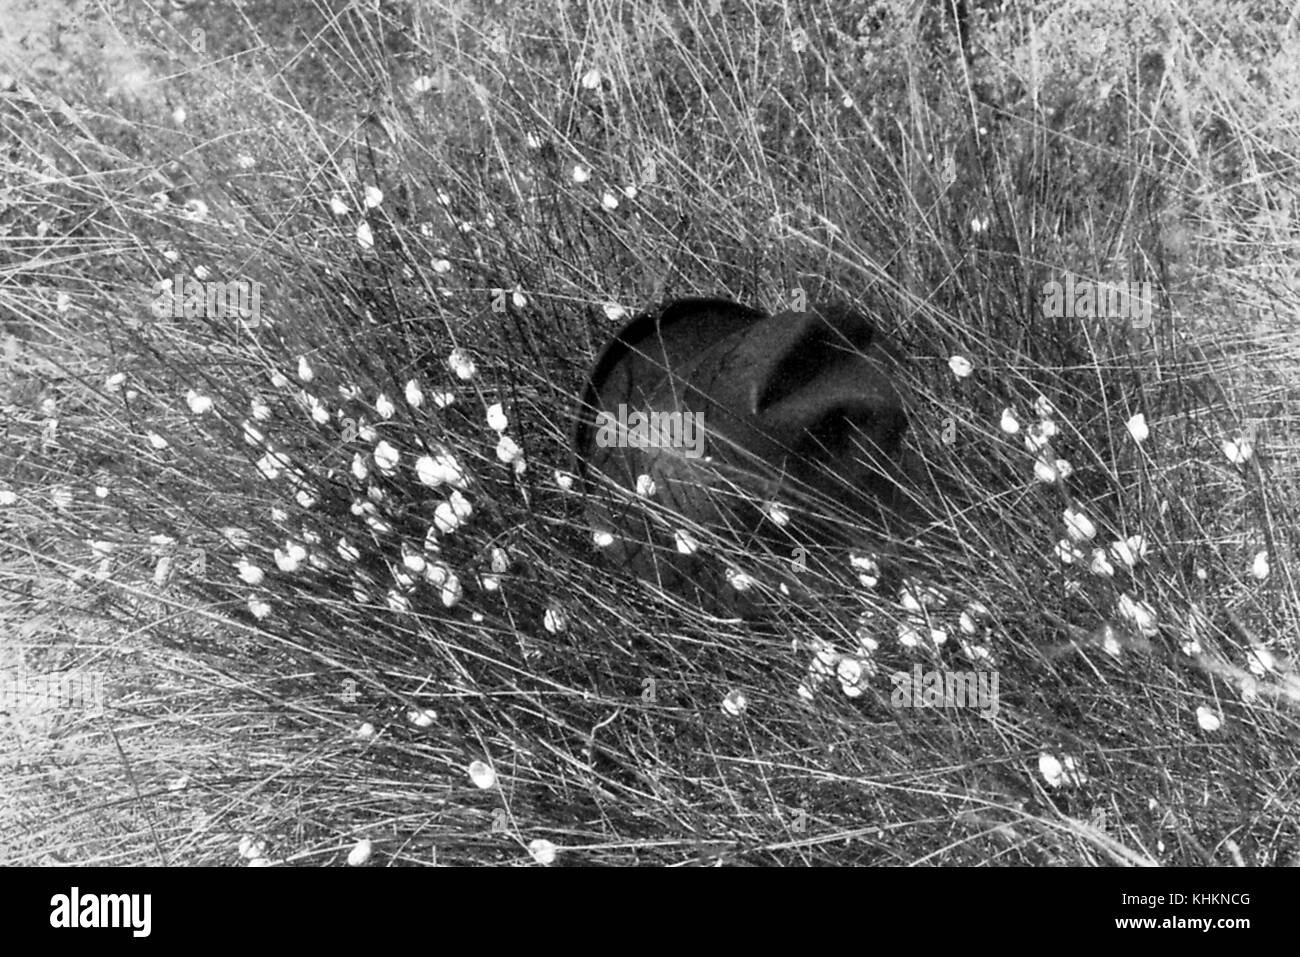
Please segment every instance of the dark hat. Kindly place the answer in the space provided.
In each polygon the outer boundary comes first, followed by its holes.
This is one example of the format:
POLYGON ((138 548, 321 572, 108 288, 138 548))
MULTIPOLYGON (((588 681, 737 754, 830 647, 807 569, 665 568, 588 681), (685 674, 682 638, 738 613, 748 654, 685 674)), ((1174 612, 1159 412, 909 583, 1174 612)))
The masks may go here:
POLYGON ((588 497, 588 516, 594 530, 614 536, 608 553, 639 576, 668 585, 701 575, 700 558, 689 549, 702 530, 732 535, 741 546, 764 536, 772 503, 803 506, 823 515, 863 515, 888 493, 907 417, 891 380, 895 361, 864 316, 840 305, 770 315, 723 299, 678 299, 636 317, 610 341, 595 362, 580 405, 574 440, 576 468, 588 497))

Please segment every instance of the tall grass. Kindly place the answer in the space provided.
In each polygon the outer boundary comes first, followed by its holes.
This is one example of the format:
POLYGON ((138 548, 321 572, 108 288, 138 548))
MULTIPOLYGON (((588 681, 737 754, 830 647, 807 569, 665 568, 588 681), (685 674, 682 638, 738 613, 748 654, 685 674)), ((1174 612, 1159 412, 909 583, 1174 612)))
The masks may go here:
POLYGON ((129 59, 75 52, 76 83, 32 67, 0 96, 7 146, 3 304, 8 346, 3 574, 18 622, 51 608, 68 624, 20 636, 28 669, 91 668, 109 676, 105 714, 18 715, 37 731, 9 754, 21 781, 2 818, 14 859, 236 863, 241 835, 265 841, 262 861, 338 862, 364 837, 380 863, 526 862, 537 838, 574 863, 1281 863, 1295 858, 1296 654, 1294 372, 1295 29, 1277 15, 1225 16, 1213 6, 1026 4, 974 23, 975 53, 963 63, 939 23, 916 26, 899 3, 672 2, 350 6, 191 8, 164 22, 94 21, 79 28, 128 38, 129 59), (771 310, 831 298, 864 308, 905 358, 898 376, 911 419, 903 464, 904 521, 861 531, 859 548, 753 553, 714 529, 692 529, 708 559, 797 587, 756 586, 762 614, 734 617, 653 589, 602 558, 568 473, 572 413, 591 358, 626 316, 664 296, 722 294, 771 310), (1044 317, 1043 284, 1067 276, 1154 284, 1153 323, 1044 317), (166 279, 202 269, 210 279, 262 282, 262 322, 151 316, 166 279), (924 668, 998 671, 997 712, 896 708, 890 674, 924 668), (1097 527, 1071 564, 1058 555, 1068 509, 1097 527), (1024 435, 1045 418, 1057 427, 1038 475, 1024 435), (517 456, 486 420, 500 402, 517 456), (424 456, 459 466, 433 484, 424 456), (472 761, 493 768, 490 788, 470 782, 472 761), (873 556, 887 567, 874 586, 859 577, 873 556), (1127 424, 1141 413, 1151 434, 1138 443, 1127 424), (1117 540, 1108 575, 1089 568, 1117 540))

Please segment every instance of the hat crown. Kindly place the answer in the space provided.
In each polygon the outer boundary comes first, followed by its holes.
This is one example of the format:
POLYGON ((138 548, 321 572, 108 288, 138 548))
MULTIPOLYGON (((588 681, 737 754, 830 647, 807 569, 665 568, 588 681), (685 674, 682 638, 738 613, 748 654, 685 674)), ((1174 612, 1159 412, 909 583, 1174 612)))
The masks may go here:
POLYGON ((891 361, 869 319, 848 307, 830 305, 769 315, 723 299, 682 299, 637 316, 616 335, 597 358, 586 388, 573 444, 577 465, 596 501, 588 509, 592 522, 626 541, 624 558, 645 578, 642 562, 627 557, 627 549, 661 564, 637 545, 654 536, 654 528, 621 496, 598 492, 597 473, 627 491, 651 479, 656 503, 680 514, 686 523, 743 532, 760 520, 764 499, 816 494, 860 512, 881 495, 908 421, 892 381, 891 361))

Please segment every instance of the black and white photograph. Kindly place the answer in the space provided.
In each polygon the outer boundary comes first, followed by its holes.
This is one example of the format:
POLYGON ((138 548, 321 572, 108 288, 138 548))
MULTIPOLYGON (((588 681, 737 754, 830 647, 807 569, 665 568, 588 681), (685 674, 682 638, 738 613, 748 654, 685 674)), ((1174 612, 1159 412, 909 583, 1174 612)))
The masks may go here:
MULTIPOLYGON (((165 921, 160 895, 177 872, 257 899, 300 878, 233 876, 235 869, 532 869, 853 869, 862 888, 955 868, 1023 872, 1037 894, 1086 869, 1116 876, 1079 911, 1114 940, 1147 927, 1232 935, 1252 927, 1251 897, 1233 875, 1300 864, 1300 5, 1214 0, 0 0, 0 767, 0 861, 55 885, 23 923, 144 938, 165 921), (1172 871, 1197 868, 1193 900, 1172 871)), ((311 906, 324 912, 378 892, 357 874, 311 906)))

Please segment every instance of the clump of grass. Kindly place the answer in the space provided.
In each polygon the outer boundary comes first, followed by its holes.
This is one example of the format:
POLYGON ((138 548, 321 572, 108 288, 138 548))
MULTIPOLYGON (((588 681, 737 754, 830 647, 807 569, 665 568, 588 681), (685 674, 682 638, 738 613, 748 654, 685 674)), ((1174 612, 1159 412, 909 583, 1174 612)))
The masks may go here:
MULTIPOLYGON (((1295 690, 1290 381, 1275 357, 1289 341, 1255 329, 1231 334, 1202 306, 1207 288, 1258 317, 1270 299, 1270 266, 1222 273, 1230 235, 1258 236, 1220 172, 1194 160, 1209 136, 1238 162, 1280 171, 1295 151, 1247 138, 1249 123, 1188 86, 1195 67, 1128 55, 1189 36, 1178 22, 1092 64, 1105 92, 1084 100, 1068 59, 999 23, 974 61, 984 102, 884 3, 813 10, 691 3, 394 19, 352 13, 326 21, 311 44, 321 74, 281 70, 276 58, 203 66, 204 84, 176 83, 176 104, 117 105, 123 127, 85 130, 51 168, 32 145, 4 178, 46 203, 17 212, 11 332, 40 369, 18 369, 7 411, 14 451, 4 462, 6 540, 48 590, 68 588, 99 615, 97 647, 130 665, 105 717, 88 778, 150 822, 106 849, 87 818, 67 857, 220 860, 252 859, 340 863, 363 837, 384 862, 521 862, 544 839, 577 862, 1028 863, 1282 861, 1296 850, 1277 809, 1289 806, 1295 690), (638 583, 603 559, 568 471, 572 412, 590 359, 626 314, 664 295, 723 294, 771 309, 831 298, 865 308, 905 358, 898 375, 910 414, 900 515, 850 548, 752 551, 716 529, 683 527, 700 559, 751 575, 764 614, 744 620, 638 583), (1067 274, 1155 285, 1153 324, 1043 316, 1043 283, 1067 274), (921 669, 997 671, 997 712, 897 708, 891 674, 921 669), (175 275, 262 282, 258 323, 208 315, 158 320, 147 311, 175 275), (371 102, 344 95, 359 74, 379 84, 371 102), (145 695, 146 662, 167 678, 145 695), (1219 121, 1203 134, 1189 114, 1219 121)), ((28 85, 4 103, 32 144, 54 142, 48 93, 28 85)), ((783 506, 794 545, 805 502, 783 506)))

